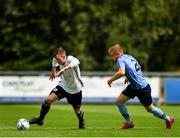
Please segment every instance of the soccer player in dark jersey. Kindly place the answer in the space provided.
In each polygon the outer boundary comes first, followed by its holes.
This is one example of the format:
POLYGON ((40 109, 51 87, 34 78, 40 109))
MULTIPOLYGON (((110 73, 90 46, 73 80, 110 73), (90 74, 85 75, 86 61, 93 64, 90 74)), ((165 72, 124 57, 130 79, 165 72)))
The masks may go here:
POLYGON ((80 63, 78 59, 72 56, 69 56, 67 55, 65 50, 61 47, 54 50, 52 62, 52 69, 51 73, 50 80, 54 80, 58 76, 60 80, 58 84, 50 93, 45 99, 43 103, 42 104, 40 113, 39 117, 30 119, 29 122, 30 124, 34 124, 43 125, 43 121, 50 108, 50 105, 54 102, 63 98, 66 98, 69 104, 71 104, 79 120, 79 127, 80 129, 85 128, 84 120, 83 115, 84 117, 84 113, 81 109, 82 93, 81 88, 82 90, 83 84, 81 78, 79 65, 80 63), (60 71, 57 70, 57 67, 61 68, 60 69, 60 71))
POLYGON ((124 117, 125 121, 121 128, 126 129, 133 128, 134 126, 133 122, 132 122, 125 104, 130 98, 135 98, 133 97, 137 96, 142 105, 143 105, 148 112, 161 119, 165 120, 166 124, 166 128, 171 129, 174 122, 174 118, 167 115, 160 109, 159 108, 154 106, 152 102, 151 92, 151 88, 146 79, 145 79, 141 70, 141 67, 136 59, 130 55, 124 54, 122 46, 118 44, 117 44, 115 45, 114 45, 108 49, 108 52, 113 60, 117 62, 117 66, 118 70, 107 82, 110 87, 112 82, 122 77, 123 76, 125 76, 125 83, 129 83, 125 90, 122 91, 122 92, 117 99, 116 103, 122 116, 124 117))

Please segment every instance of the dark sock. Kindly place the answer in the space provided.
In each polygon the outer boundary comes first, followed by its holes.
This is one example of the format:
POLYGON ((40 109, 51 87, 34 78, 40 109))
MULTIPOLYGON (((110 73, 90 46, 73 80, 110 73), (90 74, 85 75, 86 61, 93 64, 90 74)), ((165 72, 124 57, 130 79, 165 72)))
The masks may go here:
POLYGON ((50 104, 48 104, 45 100, 44 102, 41 106, 40 116, 38 118, 40 121, 44 119, 50 108, 50 104))
POLYGON ((85 112, 81 111, 77 114, 79 120, 83 120, 84 113, 85 112))

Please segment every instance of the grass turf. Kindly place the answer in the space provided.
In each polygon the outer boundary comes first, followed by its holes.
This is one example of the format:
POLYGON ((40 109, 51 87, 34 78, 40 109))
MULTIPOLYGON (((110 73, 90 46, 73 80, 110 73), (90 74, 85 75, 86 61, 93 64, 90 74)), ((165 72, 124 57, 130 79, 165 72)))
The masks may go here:
POLYGON ((145 111, 142 105, 127 105, 130 114, 133 121, 135 125, 135 128, 127 130, 120 129, 120 127, 124 121, 118 111, 117 107, 114 105, 82 105, 82 109, 83 109, 85 113, 86 129, 82 130, 78 130, 78 121, 71 106, 69 105, 64 105, 56 104, 52 105, 50 111, 46 117, 45 122, 43 126, 31 125, 29 130, 23 131, 18 131, 16 128, 16 123, 18 119, 23 118, 29 119, 33 116, 37 116, 39 113, 40 105, 36 105, 26 104, 27 105, 19 104, 11 104, 13 105, 2 104, 0 107, 0 137, 176 137, 180 136, 179 130, 180 128, 180 110, 179 106, 160 106, 161 109, 169 115, 173 115, 175 118, 175 122, 173 126, 173 129, 169 130, 165 129, 165 124, 164 120, 159 119, 155 117, 151 114, 145 111))

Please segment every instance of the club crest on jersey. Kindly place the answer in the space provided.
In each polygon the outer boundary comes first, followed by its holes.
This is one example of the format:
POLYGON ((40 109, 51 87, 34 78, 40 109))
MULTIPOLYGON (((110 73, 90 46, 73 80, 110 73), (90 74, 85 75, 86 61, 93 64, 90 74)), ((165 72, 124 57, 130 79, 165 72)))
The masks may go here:
POLYGON ((53 91, 55 91, 55 92, 59 90, 56 88, 54 88, 53 91))

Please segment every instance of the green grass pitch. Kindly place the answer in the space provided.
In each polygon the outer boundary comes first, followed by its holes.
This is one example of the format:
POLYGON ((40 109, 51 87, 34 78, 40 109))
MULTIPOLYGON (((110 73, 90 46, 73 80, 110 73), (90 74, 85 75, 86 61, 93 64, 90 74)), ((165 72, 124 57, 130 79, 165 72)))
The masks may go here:
POLYGON ((23 118, 29 119, 33 116, 37 116, 39 114, 40 104, 0 104, 0 137, 180 137, 180 110, 179 106, 175 106, 171 105, 167 106, 159 106, 165 113, 175 116, 175 122, 173 128, 170 130, 165 129, 165 124, 164 120, 159 119, 155 117, 151 114, 145 111, 144 107, 140 105, 127 105, 130 114, 133 121, 135 125, 135 128, 127 130, 120 129, 120 127, 124 121, 115 105, 82 105, 82 109, 83 109, 85 113, 86 129, 82 130, 78 130, 78 121, 71 106, 69 105, 55 104, 51 106, 51 109, 46 117, 45 122, 43 126, 31 125, 29 130, 23 131, 18 131, 16 128, 16 123, 18 119, 23 118))

